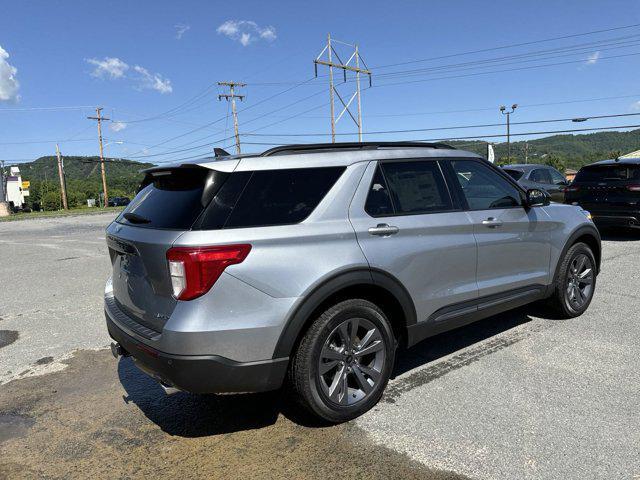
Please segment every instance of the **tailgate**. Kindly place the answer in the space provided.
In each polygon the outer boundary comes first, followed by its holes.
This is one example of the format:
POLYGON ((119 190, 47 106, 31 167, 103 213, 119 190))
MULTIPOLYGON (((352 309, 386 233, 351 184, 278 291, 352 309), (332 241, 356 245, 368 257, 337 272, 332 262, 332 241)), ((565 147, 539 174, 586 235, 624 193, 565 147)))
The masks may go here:
POLYGON ((176 231, 139 228, 112 223, 107 230, 107 242, 113 268, 113 293, 117 306, 128 316, 137 322, 157 332, 161 332, 164 325, 172 313, 177 301, 173 296, 166 255, 167 251, 182 232, 176 231))

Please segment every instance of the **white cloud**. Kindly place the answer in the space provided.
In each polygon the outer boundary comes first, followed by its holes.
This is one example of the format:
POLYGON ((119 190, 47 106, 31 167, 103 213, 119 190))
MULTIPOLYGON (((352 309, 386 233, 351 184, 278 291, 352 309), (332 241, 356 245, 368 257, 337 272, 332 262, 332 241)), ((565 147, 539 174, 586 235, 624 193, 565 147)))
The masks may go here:
POLYGON ((88 63, 96 67, 89 75, 99 78, 118 79, 127 79, 135 84, 135 88, 140 89, 151 89, 163 94, 172 93, 172 88, 171 81, 160 74, 150 72, 145 68, 139 65, 131 66, 119 58, 111 57, 105 57, 102 61, 94 58, 84 60, 88 63))
POLYGON ((127 124, 123 122, 119 121, 113 121, 109 126, 109 127, 112 131, 117 132, 124 130, 127 126, 127 124))
POLYGON ((139 88, 144 89, 153 89, 163 94, 172 93, 172 88, 171 81, 163 77, 157 73, 152 73, 143 67, 136 65, 132 69, 139 74, 138 76, 139 88))
POLYGON ((96 67, 91 73, 92 76, 99 78, 108 77, 112 79, 122 78, 129 68, 129 65, 120 59, 113 57, 105 57, 102 61, 94 58, 86 59, 86 62, 96 67))
POLYGON ((596 64, 600 57, 600 51, 597 51, 587 57, 586 65, 591 65, 596 64))
POLYGON ((189 25, 180 23, 180 24, 173 25, 176 31, 176 33, 175 38, 179 40, 180 40, 187 31, 190 30, 191 26, 189 25))
POLYGON ((635 102, 631 105, 631 109, 633 110, 640 111, 640 100, 635 102))
POLYGON ((261 27, 256 22, 247 20, 227 20, 216 29, 217 33, 224 35, 233 40, 238 42, 245 47, 256 41, 261 40, 269 42, 275 41, 277 37, 275 27, 271 26, 261 27))
POLYGON ((8 63, 9 54, 0 45, 0 101, 18 101, 20 98, 18 94, 19 87, 19 83, 16 78, 17 70, 15 67, 8 63))

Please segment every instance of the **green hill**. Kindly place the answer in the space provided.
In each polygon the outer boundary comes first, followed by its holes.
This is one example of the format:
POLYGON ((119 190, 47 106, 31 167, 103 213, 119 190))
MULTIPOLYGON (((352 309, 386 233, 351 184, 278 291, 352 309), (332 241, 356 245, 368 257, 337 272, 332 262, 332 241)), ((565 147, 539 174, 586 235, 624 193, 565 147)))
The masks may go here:
MULTIPOLYGON (((611 157, 617 153, 621 154, 640 149, 640 129, 626 132, 612 131, 578 135, 556 135, 528 141, 528 163, 548 163, 560 168, 578 168, 585 164, 611 157)), ((99 157, 65 156, 64 161, 70 204, 75 205, 85 205, 87 198, 97 198, 102 190, 99 157)), ((30 194, 30 202, 45 202, 51 209, 60 203, 60 196, 56 157, 47 155, 32 162, 20 164, 23 179, 31 181, 30 194)), ((140 163, 128 160, 110 159, 105 163, 109 193, 110 197, 119 196, 133 197, 142 178, 140 171, 153 165, 149 163, 140 163)), ((525 141, 513 141, 511 145, 511 159, 507 160, 507 146, 505 142, 495 144, 496 157, 499 163, 524 163, 525 141)), ((453 141, 448 143, 459 148, 486 155, 486 141, 453 141)))
MULTIPOLYGON (((100 162, 98 157, 64 156, 64 166, 69 202, 73 206, 85 205, 88 198, 97 199, 102 189, 100 162)), ((24 163, 19 165, 23 179, 31 182, 29 202, 44 203, 50 210, 60 203, 60 189, 56 156, 44 156, 32 162, 24 163)), ((121 196, 133 197, 143 176, 140 171, 153 165, 149 163, 140 163, 127 160, 108 159, 105 163, 108 193, 110 197, 121 196)))
MULTIPOLYGON (((640 128, 629 132, 611 131, 577 135, 556 135, 527 141, 529 163, 541 163, 546 156, 552 156, 561 161, 568 168, 578 168, 589 163, 600 160, 610 158, 616 153, 623 154, 640 149, 640 128)), ((486 157, 486 142, 474 141, 451 141, 451 145, 478 153, 486 157)), ((511 141, 511 148, 512 163, 524 163, 525 155, 525 141, 511 141)), ((505 141, 494 145, 497 160, 506 160, 507 154, 507 145, 505 141)))

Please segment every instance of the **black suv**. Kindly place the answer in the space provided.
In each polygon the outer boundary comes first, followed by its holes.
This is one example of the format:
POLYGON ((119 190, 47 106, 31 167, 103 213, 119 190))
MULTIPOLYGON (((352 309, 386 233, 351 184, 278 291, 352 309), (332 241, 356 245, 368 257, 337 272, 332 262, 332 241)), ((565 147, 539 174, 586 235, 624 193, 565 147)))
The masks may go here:
POLYGON ((565 202, 579 205, 591 212, 594 222, 601 227, 625 227, 640 228, 640 158, 630 158, 632 159, 604 160, 584 167, 580 169, 571 185, 565 189, 565 202))

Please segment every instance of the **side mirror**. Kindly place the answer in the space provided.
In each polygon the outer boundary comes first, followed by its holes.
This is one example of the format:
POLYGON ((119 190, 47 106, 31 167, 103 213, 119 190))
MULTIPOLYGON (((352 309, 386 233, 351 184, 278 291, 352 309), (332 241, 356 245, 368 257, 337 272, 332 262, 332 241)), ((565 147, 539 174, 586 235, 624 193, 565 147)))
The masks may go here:
POLYGON ((550 204, 550 198, 548 194, 542 190, 536 188, 527 190, 526 195, 527 206, 530 207, 541 206, 545 206, 550 204))

